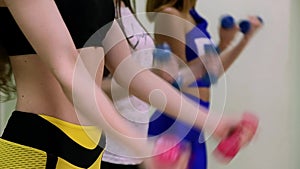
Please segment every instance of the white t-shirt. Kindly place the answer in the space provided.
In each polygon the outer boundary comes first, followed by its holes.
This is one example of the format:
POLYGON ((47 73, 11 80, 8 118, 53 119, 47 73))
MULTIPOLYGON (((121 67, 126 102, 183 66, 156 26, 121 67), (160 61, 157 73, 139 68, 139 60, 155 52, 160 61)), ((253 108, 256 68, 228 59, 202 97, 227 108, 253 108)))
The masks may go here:
MULTIPOLYGON (((150 68, 152 65, 153 57, 152 53, 155 46, 152 38, 148 35, 144 29, 137 20, 136 18, 127 7, 122 7, 121 11, 123 30, 125 35, 133 45, 136 45, 135 49, 132 49, 132 56, 138 63, 147 68, 150 68)), ((127 97, 118 97, 118 93, 113 93, 112 95, 114 104, 116 108, 121 115, 127 119, 138 129, 147 136, 149 117, 150 106, 144 102, 133 96, 128 96, 128 90, 123 89, 124 93, 119 95, 127 95, 127 97)), ((108 135, 106 135, 106 147, 103 156, 102 160, 108 162, 118 164, 128 164, 133 165, 142 163, 141 159, 131 158, 126 155, 132 154, 129 148, 124 146, 117 142, 108 135)), ((121 88, 112 78, 112 93, 115 87, 117 88, 121 88)))

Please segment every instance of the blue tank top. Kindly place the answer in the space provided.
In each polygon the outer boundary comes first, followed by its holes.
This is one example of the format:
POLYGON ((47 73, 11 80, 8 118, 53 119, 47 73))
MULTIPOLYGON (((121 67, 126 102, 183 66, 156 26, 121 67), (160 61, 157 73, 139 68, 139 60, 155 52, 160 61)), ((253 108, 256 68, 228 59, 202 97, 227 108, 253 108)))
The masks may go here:
MULTIPOLYGON (((209 44, 213 44, 212 40, 211 42, 211 37, 207 30, 208 24, 208 22, 202 17, 200 15, 193 7, 190 11, 190 15, 192 16, 196 23, 195 27, 188 32, 185 36, 186 42, 186 46, 185 51, 187 63, 205 54, 204 49, 204 45, 209 44)), ((197 80, 188 86, 192 87, 210 87, 211 83, 209 79, 208 80, 208 75, 206 75, 201 78, 197 79, 197 80)))

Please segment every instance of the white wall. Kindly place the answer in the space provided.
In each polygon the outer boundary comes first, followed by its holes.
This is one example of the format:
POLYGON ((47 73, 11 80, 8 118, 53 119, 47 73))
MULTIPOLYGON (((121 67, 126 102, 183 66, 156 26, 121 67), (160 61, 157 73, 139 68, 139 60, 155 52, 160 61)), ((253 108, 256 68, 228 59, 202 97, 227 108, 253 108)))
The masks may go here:
MULTIPOLYGON (((206 1, 201 5, 202 1, 199 2, 198 9, 207 15, 210 20, 216 21, 211 24, 211 28, 217 27, 218 16, 227 11, 233 11, 230 13, 238 18, 244 18, 250 14, 260 15, 265 21, 265 26, 252 41, 242 55, 228 72, 226 78, 228 86, 227 89, 227 102, 225 112, 240 112, 244 110, 251 110, 257 113, 260 118, 260 133, 254 142, 237 156, 226 168, 261 169, 290 168, 291 149, 289 133, 290 123, 288 108, 290 104, 289 93, 289 72, 291 71, 289 63, 290 58, 289 53, 289 29, 290 7, 289 1, 283 0, 264 0, 266 1, 247 0, 241 1, 228 0, 224 1, 206 1)), ((224 168, 217 163, 212 159, 210 162, 210 168, 224 168)), ((211 150, 215 144, 211 144, 211 150)))
POLYGON ((298 169, 300 165, 299 157, 300 155, 300 144, 299 146, 300 138, 300 134, 299 130, 300 126, 300 113, 299 115, 300 106, 299 102, 300 98, 300 93, 299 89, 300 83, 300 75, 299 77, 300 69, 299 65, 300 61, 300 51, 299 47, 300 41, 300 34, 299 32, 300 28, 300 24, 299 20, 300 12, 299 8, 300 6, 300 1, 298 0, 292 0, 291 5, 291 13, 292 15, 290 19, 290 34, 289 36, 291 40, 290 41, 290 49, 289 47, 291 57, 290 62, 292 66, 292 72, 290 78, 290 82, 292 83, 291 98, 291 111, 290 120, 291 124, 290 129, 290 135, 292 140, 291 144, 292 156, 291 160, 293 160, 292 167, 294 169, 298 169))
MULTIPOLYGON (((217 1, 219 0, 198 0, 197 9, 203 16, 209 20, 209 29, 215 41, 218 41, 217 29, 220 16, 224 14, 230 14, 234 16, 237 21, 245 18, 249 15, 259 15, 264 19, 265 23, 263 28, 250 43, 240 57, 229 70, 226 74, 227 90, 225 110, 225 114, 239 115, 246 110, 255 112, 260 118, 260 126, 259 133, 253 142, 247 147, 227 166, 220 165, 211 155, 209 157, 209 169, 216 169, 294 169, 299 168, 299 164, 293 156, 299 155, 299 148, 296 144, 299 137, 295 133, 296 129, 300 125, 294 120, 300 117, 296 113, 299 107, 295 106, 300 96, 295 94, 297 90, 294 79, 296 75, 295 71, 299 70, 294 63, 300 63, 298 58, 299 54, 299 39, 294 38, 296 33, 299 38, 299 9, 299 1, 293 0, 292 6, 290 1, 286 0, 245 0, 241 1, 231 0, 217 1), (291 8, 293 11, 293 17, 291 17, 291 8)), ((138 11, 144 11, 146 0, 137 0, 138 11)), ((209 139, 208 144, 209 154, 217 144, 214 140, 209 139)), ((140 17, 142 21, 151 32, 153 28, 144 17, 140 17)))

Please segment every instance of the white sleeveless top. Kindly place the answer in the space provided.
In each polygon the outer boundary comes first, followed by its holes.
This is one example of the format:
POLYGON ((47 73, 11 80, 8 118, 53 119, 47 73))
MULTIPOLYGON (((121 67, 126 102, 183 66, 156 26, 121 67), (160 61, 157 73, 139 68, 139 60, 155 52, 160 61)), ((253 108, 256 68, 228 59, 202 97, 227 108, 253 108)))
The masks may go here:
MULTIPOLYGON (((155 46, 152 38, 148 35, 144 29, 140 24, 135 17, 127 7, 122 7, 121 12, 123 29, 124 33, 131 43, 131 44, 136 45, 136 49, 132 49, 132 57, 139 63, 144 67, 151 68, 153 59, 152 53, 155 46)), ((144 102, 133 96, 131 96, 119 99, 113 96, 113 102, 116 108, 121 115, 126 118, 138 129, 143 133, 145 137, 147 136, 149 117, 150 106, 144 102)), ((117 142, 108 135, 106 135, 106 147, 103 156, 102 160, 108 162, 116 164, 126 164, 131 165, 140 164, 143 160, 128 157, 126 154, 132 154, 129 148, 124 146, 117 142)), ((112 81, 113 85, 113 90, 116 86, 119 87, 113 79, 112 81)), ((129 92, 123 89, 125 94, 129 92)))

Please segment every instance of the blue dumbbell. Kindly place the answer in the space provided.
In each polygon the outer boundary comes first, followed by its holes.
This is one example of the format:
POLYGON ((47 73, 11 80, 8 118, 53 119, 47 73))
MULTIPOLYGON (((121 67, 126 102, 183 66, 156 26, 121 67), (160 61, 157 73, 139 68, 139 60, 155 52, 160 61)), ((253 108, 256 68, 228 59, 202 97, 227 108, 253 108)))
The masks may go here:
MULTIPOLYGON (((239 24, 240 29, 243 34, 246 34, 250 31, 251 27, 251 23, 247 20, 242 20, 239 24)), ((262 23, 263 23, 263 21, 261 17, 257 16, 258 20, 262 23)))
POLYGON ((153 51, 153 57, 155 61, 164 62, 166 62, 170 60, 171 56, 171 50, 170 46, 166 43, 164 43, 162 44, 156 45, 156 47, 153 51))
POLYGON ((221 20, 221 27, 225 29, 230 29, 234 27, 235 23, 235 22, 234 18, 230 15, 226 15, 222 17, 221 20))
MULTIPOLYGON (((234 27, 235 23, 235 21, 233 17, 229 15, 226 15, 221 18, 221 27, 225 29, 230 29, 234 27)), ((248 33, 251 28, 251 23, 247 20, 243 20, 239 23, 240 31, 245 34, 248 33)), ((262 23, 263 23, 263 22, 262 18, 258 16, 259 21, 262 23)))

